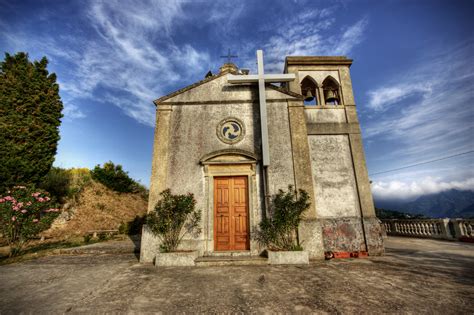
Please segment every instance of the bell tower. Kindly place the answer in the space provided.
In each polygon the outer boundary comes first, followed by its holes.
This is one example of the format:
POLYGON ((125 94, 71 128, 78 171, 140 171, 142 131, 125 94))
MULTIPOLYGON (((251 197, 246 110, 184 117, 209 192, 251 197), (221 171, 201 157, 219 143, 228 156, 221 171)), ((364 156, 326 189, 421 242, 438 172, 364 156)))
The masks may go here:
POLYGON ((311 181, 314 197, 313 212, 321 227, 324 250, 333 252, 348 251, 367 251, 373 255, 380 254, 384 251, 380 221, 376 218, 365 159, 359 123, 357 115, 350 74, 351 59, 341 56, 288 56, 285 61, 285 73, 293 73, 297 79, 287 83, 286 88, 293 92, 303 95, 305 99, 304 106, 300 106, 302 114, 298 116, 300 125, 304 119, 308 151, 311 181))

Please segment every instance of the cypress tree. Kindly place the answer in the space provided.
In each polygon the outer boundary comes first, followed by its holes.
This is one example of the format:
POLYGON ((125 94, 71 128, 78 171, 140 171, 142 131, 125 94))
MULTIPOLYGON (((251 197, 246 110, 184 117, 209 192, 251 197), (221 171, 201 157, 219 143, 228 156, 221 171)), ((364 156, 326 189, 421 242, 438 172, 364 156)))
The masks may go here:
POLYGON ((45 56, 39 61, 30 62, 26 53, 20 52, 14 55, 5 54, 5 60, 0 63, 0 191, 15 185, 36 184, 46 175, 52 166, 57 149, 57 144, 60 138, 59 133, 59 127, 61 122, 63 105, 59 95, 59 86, 56 82, 56 77, 54 73, 49 74, 47 69, 48 61, 45 56))

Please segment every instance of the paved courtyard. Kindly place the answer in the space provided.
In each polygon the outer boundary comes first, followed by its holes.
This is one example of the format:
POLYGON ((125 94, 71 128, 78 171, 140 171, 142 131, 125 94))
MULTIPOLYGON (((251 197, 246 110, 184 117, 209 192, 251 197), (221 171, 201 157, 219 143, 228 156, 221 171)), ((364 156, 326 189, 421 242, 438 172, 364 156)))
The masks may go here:
POLYGON ((152 266, 139 264, 133 252, 133 242, 96 244, 88 254, 77 253, 66 255, 45 257, 21 263, 0 266, 0 314, 35 313, 102 313, 106 312, 131 313, 159 312, 168 313, 221 313, 225 312, 252 313, 276 312, 283 313, 403 313, 470 314, 474 313, 474 244, 407 238, 390 237, 386 242, 386 256, 366 259, 322 261, 306 266, 244 266, 177 268, 156 268, 152 266), (116 247, 121 249, 114 253, 102 254, 116 247))

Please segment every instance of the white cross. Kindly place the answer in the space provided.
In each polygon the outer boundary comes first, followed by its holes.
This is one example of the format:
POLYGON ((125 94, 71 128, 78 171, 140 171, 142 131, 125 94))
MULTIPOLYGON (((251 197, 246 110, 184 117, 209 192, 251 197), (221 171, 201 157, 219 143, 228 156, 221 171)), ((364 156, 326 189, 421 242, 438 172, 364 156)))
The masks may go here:
POLYGON ((233 84, 246 83, 253 83, 258 82, 259 90, 260 113, 261 127, 262 149, 263 166, 266 167, 270 165, 268 135, 267 116, 266 105, 265 82, 271 83, 292 81, 296 78, 294 74, 264 74, 263 55, 263 50, 257 50, 257 57, 258 71, 257 75, 237 75, 227 74, 228 82, 233 84))

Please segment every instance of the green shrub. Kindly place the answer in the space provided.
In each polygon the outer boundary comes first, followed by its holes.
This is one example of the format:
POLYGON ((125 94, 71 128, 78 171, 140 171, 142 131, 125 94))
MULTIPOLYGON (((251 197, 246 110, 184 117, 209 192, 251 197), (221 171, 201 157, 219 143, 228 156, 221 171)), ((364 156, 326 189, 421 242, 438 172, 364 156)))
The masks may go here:
POLYGON ((191 234, 196 238, 201 232, 199 225, 201 218, 201 212, 195 209, 196 201, 191 193, 184 195, 172 195, 169 188, 160 193, 161 198, 157 203, 153 211, 148 214, 146 218, 146 223, 152 232, 161 240, 160 252, 169 252, 176 251, 179 244, 185 235, 191 234))
POLYGON ((136 235, 141 234, 142 228, 145 221, 146 216, 139 216, 137 215, 133 220, 126 223, 122 222, 119 227, 118 229, 120 234, 129 235, 136 235))
POLYGON ((90 184, 92 179, 90 170, 86 168, 73 168, 68 170, 70 177, 70 183, 68 195, 68 198, 74 203, 78 202, 78 198, 80 194, 84 189, 84 188, 90 184))
POLYGON ((48 229, 53 221, 59 213, 59 210, 50 198, 47 192, 34 188, 34 186, 27 187, 21 186, 16 186, 0 197, 0 225, 1 233, 6 238, 11 250, 9 256, 14 256, 20 253, 22 249, 31 239, 35 237, 42 231, 48 229))
POLYGON ((70 189, 71 178, 70 174, 67 170, 60 168, 56 167, 52 167, 51 169, 42 180, 39 187, 47 191, 60 202, 64 202, 64 198, 68 196, 70 189))
POLYGON ((84 243, 88 244, 91 240, 92 239, 92 235, 88 234, 84 235, 84 243))
POLYGON ((302 250, 297 237, 299 223, 303 217, 304 211, 310 207, 308 192, 300 189, 298 197, 296 190, 290 185, 287 192, 280 190, 278 194, 273 197, 271 208, 271 217, 265 218, 261 221, 255 234, 255 238, 259 244, 266 247, 271 250, 302 250))
POLYGON ((124 193, 130 193, 139 191, 139 184, 129 177, 127 172, 123 170, 121 165, 116 165, 111 161, 104 163, 103 167, 97 165, 91 172, 92 178, 97 181, 103 184, 107 187, 117 192, 124 193))

